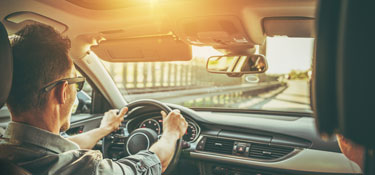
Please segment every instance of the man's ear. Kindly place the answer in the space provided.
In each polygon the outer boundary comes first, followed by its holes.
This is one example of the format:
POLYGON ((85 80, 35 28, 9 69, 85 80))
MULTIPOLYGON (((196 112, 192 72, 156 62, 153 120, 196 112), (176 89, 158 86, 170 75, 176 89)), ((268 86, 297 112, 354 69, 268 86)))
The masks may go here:
POLYGON ((350 141, 340 134, 335 135, 337 136, 337 140, 341 143, 338 144, 344 145, 342 146, 348 147, 350 144, 351 146, 350 141))
POLYGON ((67 100, 68 90, 68 83, 65 81, 64 83, 60 83, 60 84, 56 86, 55 91, 55 95, 56 99, 59 104, 65 104, 67 100))

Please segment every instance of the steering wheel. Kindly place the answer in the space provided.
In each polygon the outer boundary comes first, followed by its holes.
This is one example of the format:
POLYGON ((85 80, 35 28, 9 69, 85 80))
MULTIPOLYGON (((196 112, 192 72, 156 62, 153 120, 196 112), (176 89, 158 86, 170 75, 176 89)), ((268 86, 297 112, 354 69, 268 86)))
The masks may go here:
MULTIPOLYGON (((122 138, 124 141, 124 151, 128 153, 128 155, 133 155, 143 150, 148 150, 158 139, 158 135, 154 130, 147 128, 138 128, 131 132, 126 138, 122 138)), ((161 102, 155 100, 147 99, 143 100, 139 100, 132 102, 127 105, 128 109, 127 115, 131 115, 132 111, 138 107, 147 106, 151 106, 156 107, 161 110, 169 114, 172 110, 171 108, 161 102)), ((176 143, 176 148, 172 159, 167 168, 163 174, 167 175, 172 173, 176 166, 180 156, 182 147, 181 145, 182 141, 179 138, 176 143)), ((110 136, 111 134, 102 139, 102 149, 103 157, 108 158, 108 153, 110 148, 113 143, 114 136, 110 136)))

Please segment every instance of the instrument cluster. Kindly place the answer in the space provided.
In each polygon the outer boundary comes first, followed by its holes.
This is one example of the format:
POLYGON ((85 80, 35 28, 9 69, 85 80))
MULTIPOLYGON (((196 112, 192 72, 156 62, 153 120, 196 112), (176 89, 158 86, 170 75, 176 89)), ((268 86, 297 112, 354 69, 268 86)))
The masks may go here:
MULTIPOLYGON (((139 123, 138 128, 148 128, 153 130, 159 135, 161 135, 163 131, 163 121, 161 116, 156 116, 158 117, 155 117, 147 119, 144 120, 139 123)), ((188 125, 187 131, 183 137, 183 140, 189 142, 195 141, 199 135, 200 131, 200 129, 198 125, 194 122, 187 119, 188 125)))

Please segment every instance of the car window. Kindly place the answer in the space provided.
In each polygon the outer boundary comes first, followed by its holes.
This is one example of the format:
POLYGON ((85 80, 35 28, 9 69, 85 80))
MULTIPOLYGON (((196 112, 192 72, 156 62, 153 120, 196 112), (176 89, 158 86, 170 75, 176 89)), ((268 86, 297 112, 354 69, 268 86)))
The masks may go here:
MULTIPOLYGON (((75 102, 73 106, 72 113, 75 114, 90 113, 91 109, 92 99, 92 88, 90 84, 86 81, 84 84, 83 89, 79 92, 77 93, 77 97, 75 102)), ((77 70, 77 75, 80 76, 82 76, 82 74, 78 71, 77 70)))
POLYGON ((195 108, 215 108, 248 109, 281 111, 298 112, 311 112, 309 94, 309 81, 311 77, 313 49, 314 38, 292 38, 280 36, 278 37, 267 37, 267 46, 265 50, 261 50, 257 47, 257 52, 266 55, 269 66, 269 70, 265 73, 253 75, 244 75, 241 77, 229 77, 223 74, 214 74, 206 71, 206 62, 208 57, 223 54, 211 47, 193 47, 193 59, 190 61, 166 62, 142 62, 112 63, 103 61, 103 63, 113 78, 117 86, 128 101, 149 98, 195 108))

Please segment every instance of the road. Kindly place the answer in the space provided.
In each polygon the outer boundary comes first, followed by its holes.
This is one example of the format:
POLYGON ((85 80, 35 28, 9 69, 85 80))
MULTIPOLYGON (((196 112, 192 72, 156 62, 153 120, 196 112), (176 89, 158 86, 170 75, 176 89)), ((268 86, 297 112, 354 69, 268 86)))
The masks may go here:
POLYGON ((138 94, 127 95, 127 99, 130 101, 141 99, 149 98, 159 100, 164 102, 183 105, 187 106, 187 103, 191 103, 195 107, 211 107, 219 105, 224 106, 232 105, 234 103, 243 101, 251 98, 250 93, 253 95, 256 94, 257 96, 260 92, 268 92, 283 85, 279 82, 275 81, 273 82, 264 82, 256 84, 245 84, 224 86, 220 86, 204 87, 191 89, 179 90, 174 90, 157 92, 138 94), (200 104, 200 106, 197 106, 197 102, 201 102, 202 100, 204 104, 200 104), (208 106, 201 106, 206 105, 208 106))
POLYGON ((304 112, 311 112, 310 107, 310 102, 309 85, 307 81, 305 80, 291 80, 287 82, 288 85, 286 89, 267 98, 263 98, 263 101, 260 102, 250 107, 251 108, 263 109, 276 110, 288 110, 304 112))
POLYGON ((249 93, 242 90, 247 90, 256 88, 261 89, 263 88, 264 84, 248 84, 229 86, 204 88, 162 92, 128 95, 127 97, 130 101, 139 99, 150 98, 169 103, 179 104, 188 107, 214 107, 225 108, 256 109, 260 109, 284 111, 310 112, 309 87, 306 80, 291 80, 286 82, 287 86, 281 86, 264 91, 252 91, 249 93))

